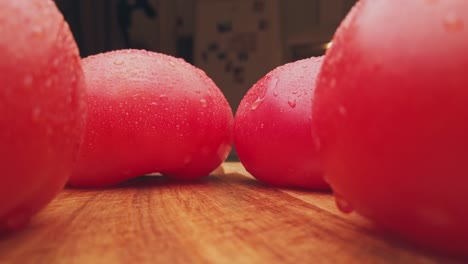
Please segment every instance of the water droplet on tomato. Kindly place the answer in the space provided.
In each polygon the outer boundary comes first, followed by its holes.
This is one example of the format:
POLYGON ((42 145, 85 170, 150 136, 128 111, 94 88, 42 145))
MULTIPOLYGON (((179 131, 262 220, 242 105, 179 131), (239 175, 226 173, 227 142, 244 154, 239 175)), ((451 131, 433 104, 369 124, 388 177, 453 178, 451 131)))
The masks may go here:
POLYGON ((46 129, 46 133, 49 135, 52 135, 54 133, 54 129, 52 127, 48 126, 46 129))
POLYGON ((116 60, 112 63, 115 65, 123 65, 124 63, 124 61, 122 60, 116 60))
POLYGON ((200 94, 201 92, 198 88, 197 90, 196 88, 195 93, 200 94))
POLYGON ((295 90, 291 93, 293 94, 297 94, 298 92, 299 91, 295 90))
POLYGON ((276 92, 275 91, 273 95, 276 97, 278 96, 278 93, 276 92))
POLYGON ((175 63, 173 61, 169 61, 169 63, 171 67, 175 67, 175 63))
POLYGON ((49 88, 50 87, 52 86, 52 79, 50 78, 46 80, 45 83, 45 87, 49 88))
POLYGON ((295 108, 296 106, 296 99, 291 99, 287 101, 289 102, 288 103, 291 108, 295 108))
POLYGON ((301 66, 303 69, 309 68, 307 67, 309 66, 305 64, 301 66))
POLYGON ((35 107, 32 112, 32 119, 34 122, 38 122, 40 118, 41 113, 41 109, 39 107, 35 107))
POLYGON ((30 75, 26 76, 23 80, 23 84, 28 87, 32 85, 34 80, 33 81, 33 77, 30 75))
POLYGON ((59 60, 58 59, 54 59, 52 63, 53 67, 58 67, 59 65, 59 60))
MULTIPOLYGON (((321 147, 321 143, 320 139, 316 136, 313 137, 314 139, 315 146, 318 151, 320 151, 321 147)), ((328 183, 328 182, 325 178, 327 176, 324 176, 324 178, 326 182, 328 183)))
POLYGON ((207 100, 203 98, 203 99, 200 100, 200 102, 202 105, 202 107, 206 108, 207 106, 207 100))
POLYGON ((262 129, 264 128, 264 124, 262 123, 260 126, 261 130, 262 129))
POLYGON ((164 94, 162 94, 161 96, 160 94, 160 99, 163 100, 168 100, 168 96, 164 94))
POLYGON ((335 202, 338 209, 344 213, 347 214, 351 213, 354 210, 349 202, 346 200, 339 194, 336 193, 334 194, 335 198, 335 202))
POLYGON ((207 146, 203 147, 201 150, 201 154, 205 156, 209 155, 210 153, 210 148, 207 146))
POLYGON ((346 116, 347 115, 347 111, 345 107, 341 105, 338 110, 339 110, 339 112, 342 116, 346 116))
POLYGON ((268 89, 276 89, 277 85, 278 85, 279 79, 275 77, 273 77, 272 79, 271 77, 268 87, 268 89))
POLYGON ((464 28, 464 23, 462 19, 453 13, 448 15, 444 18, 443 24, 445 29, 449 32, 459 32, 463 30, 464 28))
POLYGON ((251 108, 251 110, 255 110, 258 109, 259 106, 263 103, 264 99, 259 97, 252 105, 251 108))
POLYGON ((190 156, 186 156, 183 161, 185 166, 191 163, 192 159, 193 158, 189 155, 190 156))
POLYGON ((44 31, 43 27, 39 26, 40 25, 36 25, 31 28, 31 30, 32 34, 36 37, 40 37, 43 36, 44 32, 44 31))

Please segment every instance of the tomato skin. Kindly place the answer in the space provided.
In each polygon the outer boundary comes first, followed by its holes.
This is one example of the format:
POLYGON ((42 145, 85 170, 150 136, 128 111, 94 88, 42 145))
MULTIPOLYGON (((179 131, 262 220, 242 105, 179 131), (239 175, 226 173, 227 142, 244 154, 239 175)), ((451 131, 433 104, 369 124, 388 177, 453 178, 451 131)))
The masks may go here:
POLYGON ((78 164, 68 184, 83 187, 110 186, 130 178, 154 172, 159 172, 179 179, 194 179, 207 175, 222 163, 231 149, 233 114, 224 96, 214 83, 205 73, 182 60, 158 53, 135 50, 122 50, 84 58, 83 63, 88 90, 88 116, 86 133, 78 164))
POLYGON ((313 114, 320 141, 325 174, 335 193, 357 211, 397 234, 421 245, 448 253, 467 254, 468 250, 468 142, 468 76, 465 71, 468 67, 468 23, 468 2, 460 0, 434 1, 364 0, 357 4, 339 28, 334 38, 332 47, 327 53, 317 84, 313 114))
POLYGON ((8 232, 22 228, 27 224, 31 216, 47 205, 63 187, 71 173, 73 164, 77 156, 84 129, 86 107, 84 78, 77 47, 69 28, 53 2, 48 0, 19 0, 17 1, 0 1, 0 86, 0 198, 0 232, 8 232))
POLYGON ((315 87, 315 80, 322 62, 322 57, 297 61, 277 68, 258 81, 248 92, 243 99, 236 114, 234 129, 234 141, 237 153, 244 166, 254 177, 268 184, 284 187, 298 187, 318 189, 330 189, 327 183, 323 180, 315 144, 313 140, 315 135, 312 131, 311 117, 312 92, 315 87))

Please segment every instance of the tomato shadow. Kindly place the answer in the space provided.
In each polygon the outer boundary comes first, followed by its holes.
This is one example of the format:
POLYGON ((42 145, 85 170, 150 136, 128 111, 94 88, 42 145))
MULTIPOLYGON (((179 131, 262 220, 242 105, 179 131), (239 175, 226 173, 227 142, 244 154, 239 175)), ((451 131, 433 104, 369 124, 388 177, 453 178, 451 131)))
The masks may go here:
POLYGON ((305 193, 316 194, 332 194, 332 190, 316 189, 303 187, 291 186, 281 186, 269 184, 256 179, 256 178, 244 175, 240 173, 235 172, 229 173, 223 176, 219 176, 220 178, 224 177, 225 181, 230 183, 253 187, 264 189, 276 189, 286 191, 293 191, 305 193))
POLYGON ((212 182, 215 176, 208 176, 197 179, 191 180, 184 180, 176 179, 169 177, 161 175, 156 175, 153 174, 149 175, 138 176, 115 185, 102 187, 88 187, 86 188, 70 186, 66 186, 66 189, 70 190, 89 191, 103 191, 123 189, 138 189, 153 188, 175 186, 194 186, 203 185, 212 182))

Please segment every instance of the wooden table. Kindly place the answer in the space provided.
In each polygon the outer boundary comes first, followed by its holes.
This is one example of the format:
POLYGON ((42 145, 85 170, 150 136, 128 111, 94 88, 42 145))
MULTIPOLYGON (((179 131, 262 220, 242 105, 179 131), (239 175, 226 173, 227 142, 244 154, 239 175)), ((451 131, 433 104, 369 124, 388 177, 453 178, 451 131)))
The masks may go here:
POLYGON ((418 249, 384 234, 368 221, 354 214, 345 215, 336 210, 332 194, 307 191, 279 189, 266 186, 256 181, 237 163, 226 163, 212 175, 198 182, 181 183, 163 177, 151 176, 137 178, 117 187, 99 190, 87 190, 67 189, 41 213, 33 219, 32 223, 26 230, 0 240, 0 264, 19 263, 182 263, 463 263, 462 260, 447 259, 418 249))

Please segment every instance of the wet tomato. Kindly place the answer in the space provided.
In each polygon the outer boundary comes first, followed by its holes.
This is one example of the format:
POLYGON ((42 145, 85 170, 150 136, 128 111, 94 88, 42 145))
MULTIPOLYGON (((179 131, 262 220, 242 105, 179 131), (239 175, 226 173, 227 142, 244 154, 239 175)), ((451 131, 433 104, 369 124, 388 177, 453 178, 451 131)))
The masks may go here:
POLYGON ((231 149, 233 116, 232 111, 222 93, 212 80, 202 71, 180 59, 158 53, 134 50, 122 50, 89 57, 83 60, 83 64, 88 91, 88 116, 84 142, 77 166, 70 180, 71 185, 85 187, 108 186, 136 176, 156 172, 180 179, 194 179, 207 175, 222 163, 231 149))
POLYGON ((298 187, 318 189, 329 189, 328 184, 323 180, 315 143, 316 135, 313 131, 311 115, 312 94, 315 87, 316 78, 322 63, 322 58, 310 58, 281 66, 266 75, 251 88, 243 99, 236 114, 235 121, 235 147, 240 160, 248 171, 256 178, 271 185, 286 187, 298 187))
POLYGON ((460 0, 431 1, 427 0, 410 1, 398 0, 364 0, 359 2, 340 26, 333 40, 333 45, 327 54, 318 80, 313 108, 314 123, 319 135, 325 175, 337 195, 338 204, 348 212, 352 207, 358 212, 374 220, 382 226, 416 243, 445 252, 457 254, 468 254, 468 143, 468 51, 468 1, 460 0))

